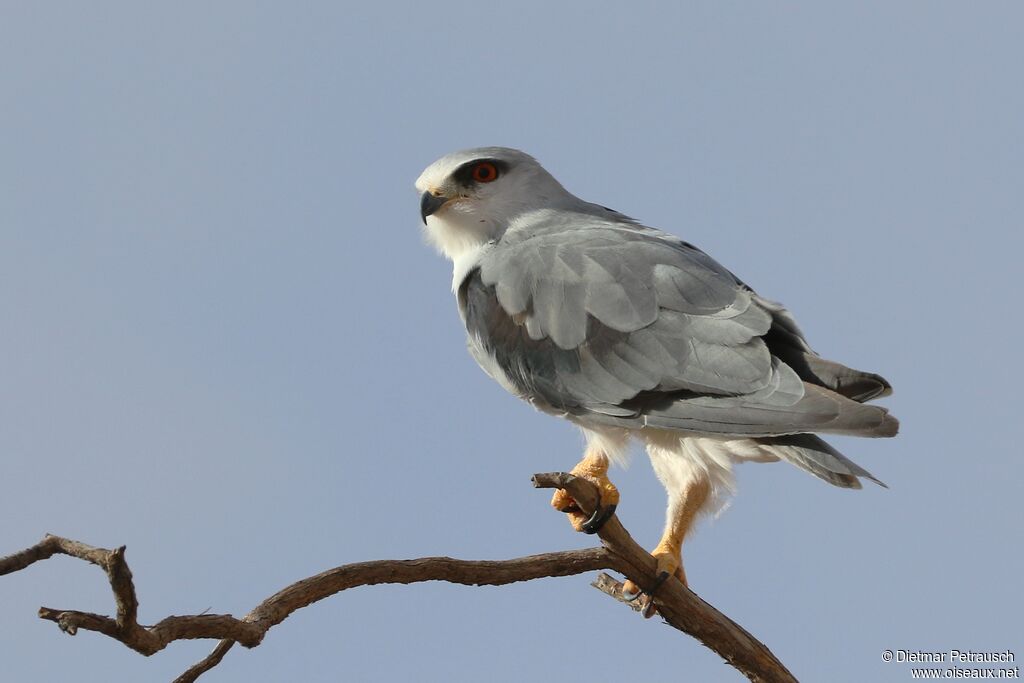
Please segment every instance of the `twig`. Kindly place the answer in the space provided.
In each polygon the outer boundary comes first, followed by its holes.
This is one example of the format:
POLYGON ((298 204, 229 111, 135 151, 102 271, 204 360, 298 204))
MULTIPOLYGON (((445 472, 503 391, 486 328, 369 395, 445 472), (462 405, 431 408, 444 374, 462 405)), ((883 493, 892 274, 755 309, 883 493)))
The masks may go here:
POLYGON ((208 671, 220 663, 226 653, 232 648, 236 641, 228 639, 220 641, 211 653, 205 658, 191 667, 173 681, 173 683, 193 683, 199 676, 208 671))
POLYGON ((640 612, 644 609, 644 605, 640 600, 636 599, 631 600, 626 598, 623 594, 624 583, 616 580, 604 572, 600 572, 591 584, 591 586, 606 594, 631 608, 634 612, 640 612))

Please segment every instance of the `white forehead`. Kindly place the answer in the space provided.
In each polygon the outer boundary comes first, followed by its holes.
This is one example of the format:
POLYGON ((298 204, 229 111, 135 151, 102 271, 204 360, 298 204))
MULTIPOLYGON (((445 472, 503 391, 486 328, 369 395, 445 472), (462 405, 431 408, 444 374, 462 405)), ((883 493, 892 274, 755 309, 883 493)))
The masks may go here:
POLYGON ((496 159, 505 161, 511 166, 526 164, 537 166, 536 159, 525 153, 515 149, 503 147, 481 147, 454 152, 439 159, 428 166, 420 175, 415 184, 417 191, 422 192, 443 186, 453 171, 468 162, 477 159, 496 159))

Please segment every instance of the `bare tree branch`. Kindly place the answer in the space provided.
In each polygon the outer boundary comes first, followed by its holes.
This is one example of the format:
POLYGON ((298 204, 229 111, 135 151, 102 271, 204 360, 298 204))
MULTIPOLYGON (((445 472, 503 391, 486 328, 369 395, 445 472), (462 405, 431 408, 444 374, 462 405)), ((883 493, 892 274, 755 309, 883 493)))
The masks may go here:
MULTIPOLYGON (((292 584, 257 605, 250 613, 239 619, 229 615, 206 614, 168 617, 148 628, 137 623, 138 602, 123 546, 110 551, 49 534, 32 547, 0 559, 0 575, 15 572, 60 553, 95 564, 105 571, 115 600, 116 617, 43 607, 39 611, 39 617, 55 622, 65 632, 73 636, 80 629, 102 633, 147 656, 156 653, 178 639, 216 639, 220 641, 211 653, 176 679, 174 683, 190 683, 219 663, 236 642, 249 648, 259 645, 268 631, 297 610, 352 587, 390 583, 407 584, 433 580, 470 585, 500 585, 546 577, 568 576, 601 569, 615 570, 649 591, 656 589, 653 602, 668 624, 693 636, 755 682, 792 683, 796 680, 763 644, 672 578, 658 586, 655 560, 632 539, 613 515, 598 533, 603 547, 550 553, 499 561, 473 561, 439 557, 365 562, 343 565, 292 584)), ((594 485, 566 473, 536 474, 533 479, 536 488, 565 488, 583 511, 591 513, 598 499, 594 485)), ((622 597, 621 583, 602 573, 594 586, 637 609, 622 597)))

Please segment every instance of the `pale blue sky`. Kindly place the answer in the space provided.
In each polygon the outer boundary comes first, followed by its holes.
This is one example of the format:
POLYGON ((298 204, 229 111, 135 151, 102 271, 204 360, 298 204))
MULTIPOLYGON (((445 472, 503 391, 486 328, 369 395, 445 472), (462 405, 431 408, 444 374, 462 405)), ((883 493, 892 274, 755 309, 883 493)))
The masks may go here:
MULTIPOLYGON (((425 165, 453 149, 489 144, 516 146, 536 155, 570 190, 694 241, 764 294, 788 304, 822 354, 887 376, 897 388, 889 403, 904 425, 895 441, 833 441, 892 487, 840 491, 785 465, 745 465, 732 509, 700 531, 684 551, 692 587, 762 639, 805 681, 909 681, 908 666, 881 662, 882 649, 1011 649, 1024 656, 1021 625, 1020 268, 1024 146, 1023 11, 1019 3, 617 3, 301 3, 8 3, 0 17, 0 555, 28 546, 48 531, 109 547, 126 543, 147 623, 172 613, 244 612, 287 583, 344 562, 429 555, 499 558, 587 545, 528 483, 531 472, 570 468, 582 449, 578 433, 505 394, 469 359, 449 286, 450 268, 422 240, 413 181, 425 165)), ((569 680, 740 681, 712 652, 656 621, 644 622, 576 577, 493 589, 430 585, 357 589, 302 611, 271 631, 262 647, 233 651, 207 681, 569 680)), ((39 605, 110 612, 113 606, 102 573, 79 562, 58 558, 0 580, 0 650, 7 680, 168 680, 205 655, 213 643, 179 643, 148 660, 94 633, 68 638, 34 616, 39 605)), ((630 468, 612 474, 623 495, 619 516, 642 544, 654 545, 666 499, 644 456, 630 468)))

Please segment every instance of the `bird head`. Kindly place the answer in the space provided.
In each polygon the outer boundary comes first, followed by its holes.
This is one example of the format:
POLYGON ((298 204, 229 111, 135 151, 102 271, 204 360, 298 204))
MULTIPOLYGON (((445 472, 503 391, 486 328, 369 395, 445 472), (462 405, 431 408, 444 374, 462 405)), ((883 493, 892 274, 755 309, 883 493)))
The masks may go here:
POLYGON ((416 181, 416 190, 421 193, 421 215, 429 240, 447 257, 453 260, 467 251, 500 237, 517 217, 534 210, 567 205, 579 201, 562 187, 533 157, 515 149, 499 147, 485 147, 456 152, 445 156, 428 166, 416 181))

